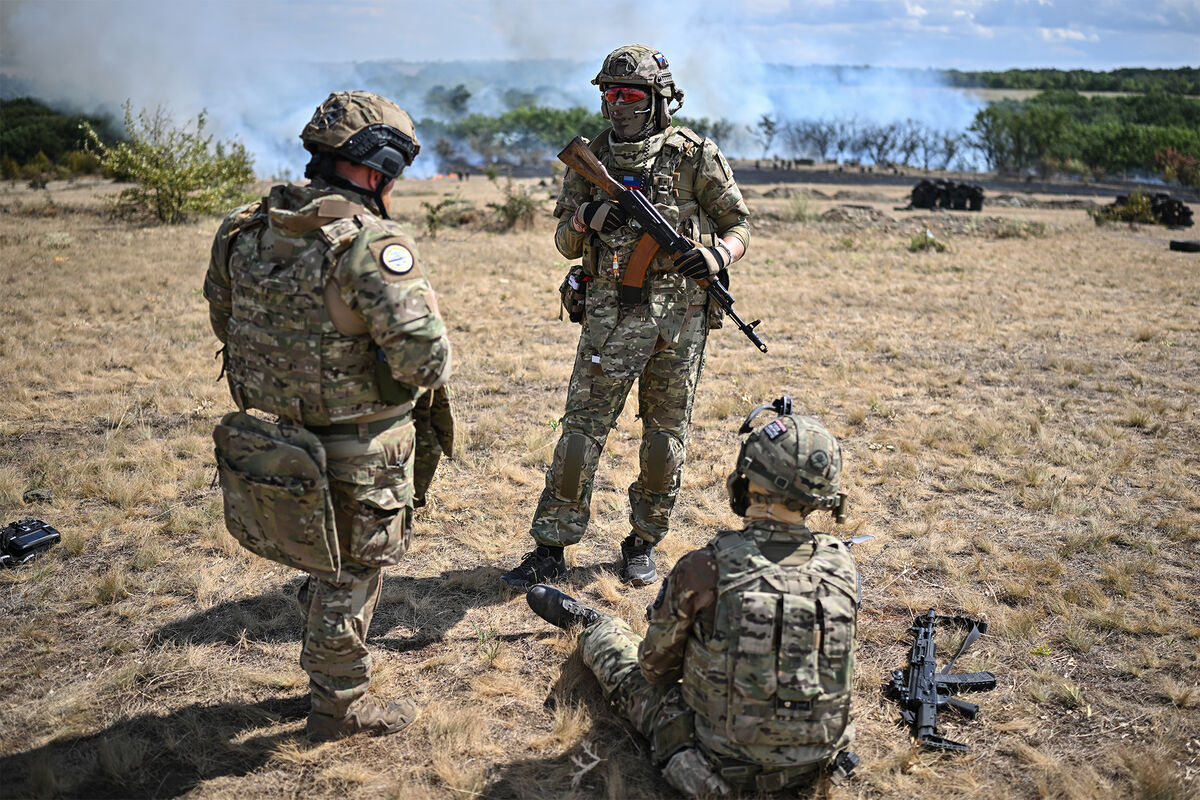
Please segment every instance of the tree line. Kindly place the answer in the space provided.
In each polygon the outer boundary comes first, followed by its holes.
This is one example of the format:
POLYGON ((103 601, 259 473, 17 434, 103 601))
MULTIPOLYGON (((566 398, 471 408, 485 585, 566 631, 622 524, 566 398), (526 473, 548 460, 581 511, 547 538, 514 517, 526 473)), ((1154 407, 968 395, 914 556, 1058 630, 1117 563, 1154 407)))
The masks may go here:
MULTIPOLYGON (((913 118, 882 123, 850 116, 786 120, 766 114, 749 127, 724 119, 678 117, 677 122, 717 141, 725 149, 791 159, 868 163, 930 169, 986 168, 1012 173, 1069 174, 1085 177, 1139 173, 1200 187, 1200 99, 1171 94, 1160 88, 1143 94, 1091 96, 1068 90, 1047 91, 1025 100, 997 101, 980 109, 965 130, 940 129, 913 118)), ((523 104, 497 115, 465 114, 469 93, 460 86, 439 94, 438 101, 459 111, 449 118, 427 118, 417 121, 418 133, 444 173, 509 165, 543 166, 574 135, 594 136, 607 125, 597 111, 580 107, 561 109, 523 104)), ((0 108, 5 123, 0 134, 0 165, 6 178, 25 177, 30 170, 44 177, 49 171, 95 171, 97 149, 83 146, 79 125, 88 124, 99 142, 110 146, 122 138, 110 120, 57 114, 34 100, 5 101, 0 108)))
POLYGON ((990 104, 978 112, 966 135, 992 170, 1062 172, 1096 176, 1132 172, 1161 175, 1194 186, 1200 186, 1200 170, 1196 169, 1200 153, 1200 101, 1159 92, 1138 96, 1087 97, 1074 92, 1046 92, 1024 101, 1004 101, 990 104))
POLYGON ((1123 68, 1100 72, 1088 70, 1030 69, 1013 69, 1002 71, 964 71, 953 69, 941 71, 941 75, 950 86, 960 88, 1018 89, 1043 91, 1066 90, 1082 92, 1117 92, 1138 93, 1161 92, 1182 95, 1200 95, 1200 68, 1183 67, 1171 69, 1137 68, 1123 68))

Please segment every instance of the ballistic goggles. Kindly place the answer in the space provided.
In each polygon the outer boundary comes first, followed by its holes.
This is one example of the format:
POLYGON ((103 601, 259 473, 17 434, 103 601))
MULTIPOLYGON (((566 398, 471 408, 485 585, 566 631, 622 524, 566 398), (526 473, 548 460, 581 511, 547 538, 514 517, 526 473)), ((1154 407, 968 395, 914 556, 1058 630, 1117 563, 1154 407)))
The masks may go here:
POLYGON ((606 102, 611 103, 632 103, 637 102, 646 98, 648 94, 644 89, 626 86, 614 86, 607 89, 603 92, 603 97, 606 102))

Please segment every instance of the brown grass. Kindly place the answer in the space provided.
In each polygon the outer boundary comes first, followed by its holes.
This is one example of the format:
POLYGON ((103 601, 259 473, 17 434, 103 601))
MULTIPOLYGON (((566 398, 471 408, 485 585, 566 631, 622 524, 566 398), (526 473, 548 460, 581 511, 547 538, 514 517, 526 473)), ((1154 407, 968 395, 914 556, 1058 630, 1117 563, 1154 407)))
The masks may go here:
MULTIPOLYGON (((371 632, 378 694, 411 696, 424 710, 405 735, 313 746, 302 735, 307 680, 298 666, 297 573, 244 554, 224 530, 211 457, 211 426, 229 407, 200 290, 214 219, 169 229, 129 227, 98 212, 107 184, 53 184, 50 196, 0 184, 0 285, 9 304, 0 331, 0 522, 37 515, 62 530, 64 542, 42 560, 0 574, 0 612, 9 623, 0 646, 0 795, 266 797, 301 794, 359 797, 672 797, 643 758, 647 747, 611 716, 571 637, 546 626, 496 580, 529 546, 526 529, 554 444, 577 328, 557 319, 557 286, 567 266, 551 245, 550 188, 531 184, 544 209, 533 230, 501 235, 476 221, 425 238, 419 201, 456 191, 478 211, 500 198, 497 187, 478 179, 465 184, 402 181, 397 202, 417 237, 455 343, 459 456, 445 463, 406 561, 385 573, 383 598, 371 632), (52 490, 50 502, 26 506, 21 496, 32 488, 52 490)), ((759 217, 749 258, 737 268, 733 290, 744 317, 760 317, 771 355, 762 358, 731 329, 713 333, 673 535, 659 548, 662 569, 733 520, 723 496, 741 417, 753 404, 789 392, 802 412, 818 414, 843 442, 852 512, 844 533, 876 536, 855 549, 865 579, 856 703, 862 774, 830 797, 1185 798, 1200 790, 1200 572, 1200 462, 1196 259, 1166 250, 1167 230, 1093 225, 1083 211, 988 209, 988 217, 900 212, 903 190, 883 187, 876 206, 894 221, 847 224, 815 222, 833 201, 750 198, 759 217), (904 658, 908 620, 928 607, 985 617, 993 627, 960 662, 961 670, 994 669, 1000 681, 972 723, 946 715, 946 735, 972 744, 962 759, 912 751, 878 685, 904 658), (929 228, 949 250, 909 252, 909 237, 929 228)), ((636 472, 639 426, 632 401, 612 433, 597 481, 591 536, 567 555, 576 568, 565 588, 644 629, 643 611, 658 589, 621 586, 613 572, 627 527, 625 488, 636 472)))

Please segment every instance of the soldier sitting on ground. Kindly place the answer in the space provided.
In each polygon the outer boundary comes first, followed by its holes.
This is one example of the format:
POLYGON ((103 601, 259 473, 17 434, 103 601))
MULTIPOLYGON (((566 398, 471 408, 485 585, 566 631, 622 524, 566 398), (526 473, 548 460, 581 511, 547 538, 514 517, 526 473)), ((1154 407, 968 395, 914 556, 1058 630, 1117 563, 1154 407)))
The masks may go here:
MULTIPOLYGON (((834 535, 810 531, 805 523, 809 513, 823 508, 842 521, 845 495, 838 491, 842 456, 836 439, 814 418, 785 414, 750 434, 753 417, 770 405, 762 405, 748 416, 741 432, 749 433, 728 480, 731 508, 746 519, 743 531, 721 531, 707 546, 680 558, 648 611, 650 626, 643 640, 623 622, 541 583, 526 595, 531 608, 549 622, 565 629, 581 625, 581 655, 616 708, 650 741, 652 758, 671 785, 688 796, 720 796, 738 792, 771 792, 811 785, 826 770, 837 783, 859 760, 847 750, 854 737, 851 706, 859 575, 846 545, 834 535)), ((777 413, 791 404, 775 402, 777 413)))

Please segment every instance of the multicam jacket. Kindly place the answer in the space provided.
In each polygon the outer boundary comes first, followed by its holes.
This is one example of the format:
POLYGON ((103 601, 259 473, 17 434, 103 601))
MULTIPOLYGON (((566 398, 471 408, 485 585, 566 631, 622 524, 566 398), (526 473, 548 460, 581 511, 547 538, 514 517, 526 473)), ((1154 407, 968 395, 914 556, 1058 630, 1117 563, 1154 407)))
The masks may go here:
POLYGON ((215 238, 204 289, 214 333, 226 344, 225 367, 230 389, 239 407, 260 409, 301 425, 323 425, 375 415, 409 404, 418 389, 441 386, 449 376, 452 354, 431 288, 417 260, 415 244, 398 224, 380 218, 367 209, 368 197, 315 182, 308 186, 278 185, 263 199, 233 211, 223 222, 215 238), (331 302, 348 309, 349 324, 330 315, 331 302))
POLYGON ((851 703, 857 606, 857 569, 845 546, 834 536, 810 532, 803 526, 754 521, 743 531, 724 531, 707 546, 682 557, 663 586, 651 612, 649 630, 639 649, 639 661, 645 678, 656 685, 681 680, 684 699, 696 713, 696 733, 701 746, 713 756, 770 767, 788 767, 824 760, 848 746, 853 737, 851 703))
MULTIPOLYGON (((559 220, 555 237, 556 246, 566 258, 583 258, 583 269, 589 276, 585 326, 586 350, 599 354, 602 371, 611 378, 630 378, 639 373, 645 360, 657 347, 677 341, 689 308, 705 305, 705 290, 673 271, 672 259, 660 253, 649 266, 643 302, 634 308, 619 309, 619 284, 641 234, 625 225, 609 235, 595 232, 576 233, 571 219, 580 204, 608 197, 579 174, 567 170, 554 212, 559 220)), ((702 244, 712 245, 718 237, 734 236, 749 246, 748 211, 728 163, 715 144, 684 127, 671 127, 640 142, 612 141, 609 128, 588 145, 618 183, 643 191, 666 219, 682 234, 702 244)))

